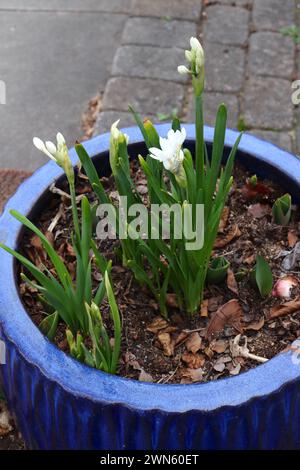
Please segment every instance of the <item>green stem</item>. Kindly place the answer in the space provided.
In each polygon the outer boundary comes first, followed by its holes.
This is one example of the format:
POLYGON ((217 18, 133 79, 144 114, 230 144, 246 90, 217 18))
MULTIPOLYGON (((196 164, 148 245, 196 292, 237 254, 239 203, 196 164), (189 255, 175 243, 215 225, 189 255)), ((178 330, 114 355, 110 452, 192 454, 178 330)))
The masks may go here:
POLYGON ((77 206, 76 197, 75 186, 74 182, 71 182, 69 181, 70 190, 71 200, 72 211, 73 221, 75 232, 76 238, 78 243, 80 240, 80 230, 78 213, 77 206))
POLYGON ((204 189, 204 167, 205 163, 204 146, 204 133, 203 126, 204 128, 203 111, 203 105, 202 98, 201 94, 199 95, 195 95, 195 102, 196 114, 195 118, 196 124, 195 122, 196 130, 196 173, 197 189, 204 189))

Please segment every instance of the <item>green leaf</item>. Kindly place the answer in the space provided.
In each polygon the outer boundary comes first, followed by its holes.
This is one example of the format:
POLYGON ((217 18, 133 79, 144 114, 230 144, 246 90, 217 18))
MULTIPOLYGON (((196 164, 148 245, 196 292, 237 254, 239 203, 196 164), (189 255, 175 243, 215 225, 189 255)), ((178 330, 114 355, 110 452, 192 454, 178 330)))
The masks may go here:
POLYGON ((82 165, 87 175, 89 180, 97 195, 101 203, 110 203, 109 197, 107 195, 100 180, 97 172, 92 160, 86 151, 82 144, 76 144, 75 149, 82 165))
POLYGON ((54 338, 57 330, 59 316, 57 311, 43 319, 39 325, 40 330, 47 336, 50 341, 53 341, 54 338))
POLYGON ((287 193, 276 200, 273 206, 272 211, 275 223, 285 226, 289 223, 291 216, 291 208, 292 204, 291 195, 287 193))
POLYGON ((272 290, 273 284, 273 276, 269 265, 265 259, 261 256, 257 254, 256 261, 256 267, 254 268, 255 274, 255 279, 259 290, 262 297, 264 297, 270 294, 272 290))
POLYGON ((227 271, 230 265, 230 263, 223 257, 217 257, 219 258, 214 258, 210 263, 210 265, 207 272, 207 282, 213 284, 217 284, 222 283, 226 279, 227 271))
POLYGON ((43 246, 52 262, 55 268, 61 282, 65 286, 71 282, 71 278, 68 271, 65 266, 61 259, 57 254, 52 246, 44 234, 26 217, 21 214, 15 210, 10 210, 11 215, 24 225, 39 237, 43 246))

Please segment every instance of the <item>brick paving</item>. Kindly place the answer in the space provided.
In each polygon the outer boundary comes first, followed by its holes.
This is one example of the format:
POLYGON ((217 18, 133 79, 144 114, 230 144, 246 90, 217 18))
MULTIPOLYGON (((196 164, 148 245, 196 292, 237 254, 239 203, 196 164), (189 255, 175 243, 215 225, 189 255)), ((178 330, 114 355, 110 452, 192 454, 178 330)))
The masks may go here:
POLYGON ((296 0, 153 0, 133 0, 124 28, 121 42, 114 57, 110 77, 105 88, 101 109, 95 126, 94 135, 108 130, 113 120, 121 118, 120 126, 132 125, 133 121, 128 109, 128 103, 133 104, 138 111, 158 122, 157 113, 168 115, 176 108, 184 121, 194 121, 194 108, 190 82, 183 79, 176 71, 177 65, 184 63, 184 49, 188 47, 188 37, 197 34, 204 46, 206 54, 205 122, 213 125, 218 104, 223 101, 228 105, 228 126, 232 128, 241 127, 288 150, 300 153, 300 133, 299 128, 300 112, 291 102, 291 84, 300 74, 300 60, 294 39, 281 35, 280 28, 300 23, 296 0))

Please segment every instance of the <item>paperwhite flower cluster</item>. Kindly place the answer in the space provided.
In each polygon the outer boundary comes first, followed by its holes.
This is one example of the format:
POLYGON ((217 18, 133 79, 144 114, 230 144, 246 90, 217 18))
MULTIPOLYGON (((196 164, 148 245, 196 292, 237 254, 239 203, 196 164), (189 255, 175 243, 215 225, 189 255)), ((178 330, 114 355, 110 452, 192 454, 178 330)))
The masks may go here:
POLYGON ((33 138, 33 143, 37 149, 41 151, 47 155, 50 159, 54 161, 63 168, 66 174, 68 179, 72 181, 74 180, 74 172, 71 160, 68 151, 64 136, 60 133, 57 133, 56 139, 57 141, 57 145, 50 141, 43 142, 40 138, 36 137, 33 138))

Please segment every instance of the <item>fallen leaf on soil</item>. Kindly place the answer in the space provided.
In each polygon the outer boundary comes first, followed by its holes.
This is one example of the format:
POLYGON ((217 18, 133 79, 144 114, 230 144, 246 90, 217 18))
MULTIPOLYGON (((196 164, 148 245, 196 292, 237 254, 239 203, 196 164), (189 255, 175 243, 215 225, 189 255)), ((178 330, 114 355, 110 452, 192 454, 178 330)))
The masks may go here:
POLYGON ((185 344, 187 351, 188 351, 194 354, 198 352, 201 347, 202 340, 198 332, 195 332, 190 334, 185 344))
POLYGON ((186 363, 190 369, 197 369, 203 366, 205 362, 205 357, 201 354, 194 354, 186 352, 182 355, 182 361, 186 363))
POLYGON ((229 371, 230 375, 238 375, 240 372, 241 368, 241 364, 239 363, 229 371))
POLYGON ((254 185, 248 182, 243 186, 243 187, 241 191, 242 194, 245 199, 254 199, 259 196, 266 196, 270 194, 271 192, 269 188, 264 184, 260 182, 258 182, 254 185))
POLYGON ((300 299, 296 299, 291 301, 290 301, 272 308, 271 309, 268 315, 268 320, 282 316, 288 315, 297 312, 300 308, 300 299))
POLYGON ((142 369, 140 373, 139 378, 138 380, 144 382, 152 382, 154 381, 152 376, 146 372, 142 369))
POLYGON ((10 432, 11 432, 13 428, 12 427, 10 423, 11 422, 11 418, 9 413, 7 409, 4 408, 4 410, 0 412, 0 437, 2 437, 6 435, 10 432))
POLYGON ((213 369, 216 370, 218 372, 223 372, 225 368, 226 367, 224 362, 218 362, 218 361, 214 364, 213 369))
POLYGON ((288 275, 287 275, 283 277, 279 279, 278 279, 272 291, 272 295, 275 297, 290 298, 292 289, 297 286, 298 286, 299 282, 298 281, 295 277, 288 275))
POLYGON ((271 210, 270 206, 269 206, 265 204, 258 203, 256 204, 250 205, 248 208, 248 214, 258 219, 262 218, 269 214, 270 214, 271 210))
POLYGON ((230 210, 228 206, 225 206, 223 210, 219 226, 218 231, 219 233, 223 233, 225 228, 226 228, 230 212, 230 210))
POLYGON ((211 312, 215 312, 218 308, 221 303, 222 303, 223 299, 223 297, 221 296, 215 296, 217 297, 212 297, 209 299, 208 300, 208 311, 211 312))
POLYGON ((233 299, 221 306, 217 311, 212 317, 207 328, 206 333, 206 338, 210 341, 215 334, 223 330, 226 325, 234 327, 238 332, 243 333, 243 328, 241 323, 242 313, 243 315, 242 309, 237 299, 233 299))
POLYGON ((132 367, 133 369, 141 371, 142 369, 142 368, 137 360, 135 355, 133 353, 127 352, 126 352, 124 357, 125 363, 132 367))
POLYGON ((208 307, 209 301, 208 299, 204 299, 201 305, 201 309, 200 316, 203 317, 208 317, 208 307))
POLYGON ((228 342, 227 342, 223 340, 213 340, 210 344, 210 349, 215 352, 219 354, 224 353, 228 346, 228 342))
POLYGON ((234 272, 229 268, 227 271, 227 286, 231 291, 237 295, 238 295, 238 285, 234 275, 234 272))
POLYGON ((188 369, 182 369, 181 376, 181 384, 185 384, 202 381, 203 377, 203 372, 202 368, 194 369, 186 368, 188 369))
POLYGON ((171 308, 178 308, 178 302, 177 304, 176 294, 170 293, 169 292, 166 296, 166 305, 171 308))
POLYGON ((300 261, 300 242, 297 242, 293 249, 287 254, 283 260, 281 265, 283 270, 287 271, 292 270, 297 267, 297 266, 300 261))
POLYGON ((259 331, 264 325, 265 321, 263 317, 256 321, 251 323, 245 326, 244 324, 244 330, 248 330, 259 331))
POLYGON ((251 265, 255 262, 255 258, 256 258, 254 254, 251 255, 244 259, 244 263, 250 265, 251 265))
POLYGON ((288 244, 290 248, 294 248, 299 239, 295 230, 289 230, 287 238, 288 238, 288 244))
POLYGON ((160 316, 156 317, 155 317, 151 324, 147 326, 147 331, 149 331, 155 334, 160 330, 161 330, 167 327, 168 326, 168 322, 163 318, 160 316))
POLYGON ((188 335, 188 333, 184 331, 181 331, 178 335, 175 340, 175 347, 176 347, 183 343, 187 339, 188 335))
POLYGON ((165 332, 160 332, 159 334, 158 332, 157 338, 163 349, 164 356, 165 355, 169 357, 173 355, 174 353, 174 342, 173 342, 170 334, 165 332))
POLYGON ((227 234, 223 237, 218 237, 215 242, 214 244, 214 248, 220 248, 224 247, 228 244, 234 239, 240 236, 241 234, 238 225, 237 226, 236 224, 232 226, 227 234))

